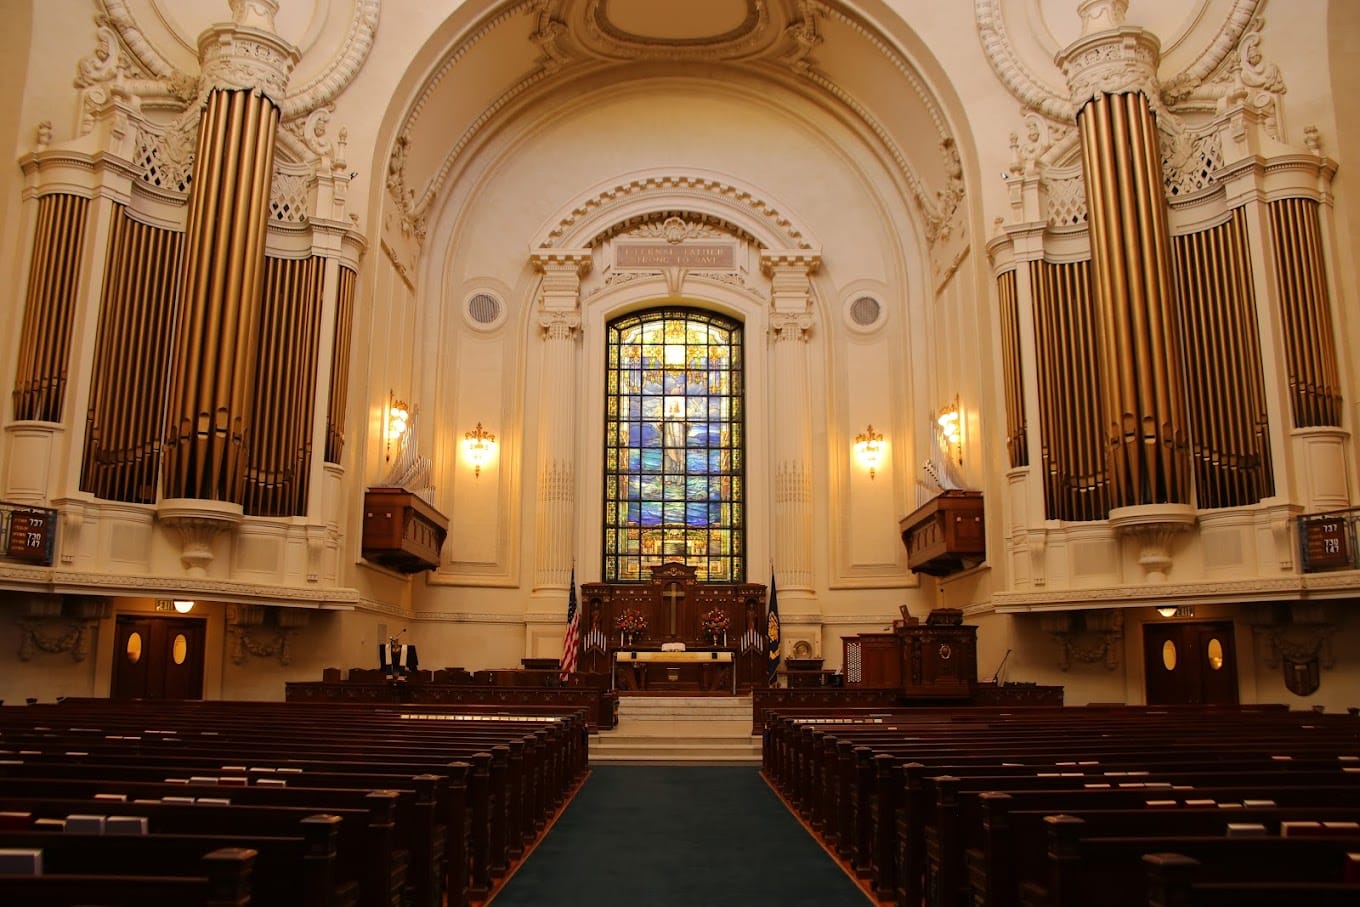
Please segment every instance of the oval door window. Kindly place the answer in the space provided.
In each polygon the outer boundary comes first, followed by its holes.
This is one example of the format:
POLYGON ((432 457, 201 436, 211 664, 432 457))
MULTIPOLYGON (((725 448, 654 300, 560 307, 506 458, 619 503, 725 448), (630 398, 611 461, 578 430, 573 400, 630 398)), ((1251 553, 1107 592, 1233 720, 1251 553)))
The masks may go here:
POLYGON ((1165 669, 1172 672, 1175 668, 1177 663, 1177 651, 1175 643, 1171 640, 1166 640, 1162 648, 1162 659, 1165 669))
POLYGON ((172 645, 172 657, 176 665, 183 665, 187 657, 187 639, 183 633, 176 635, 172 645))
POLYGON ((130 664, 137 664, 140 660, 142 653, 142 638, 140 632, 134 631, 129 636, 127 640, 126 651, 126 655, 130 664))
POLYGON ((1214 671, 1219 670, 1223 667, 1224 661, 1224 653, 1223 646, 1220 640, 1216 638, 1211 638, 1207 646, 1206 653, 1209 665, 1214 671))

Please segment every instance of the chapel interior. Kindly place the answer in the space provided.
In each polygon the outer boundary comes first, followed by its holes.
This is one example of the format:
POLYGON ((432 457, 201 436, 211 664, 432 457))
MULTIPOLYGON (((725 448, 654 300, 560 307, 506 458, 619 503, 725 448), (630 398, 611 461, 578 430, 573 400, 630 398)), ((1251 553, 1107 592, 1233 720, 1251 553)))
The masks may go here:
POLYGON ((1360 704, 1359 454, 1351 431, 1360 398, 1360 191, 1348 187, 1360 150, 1360 5, 1348 0, 686 0, 4 0, 0 49, 0 311, 0 375, 10 388, 0 409, 0 701, 123 696, 282 701, 286 684, 379 665, 379 649, 396 638, 430 671, 558 667, 572 603, 582 669, 605 672, 632 641, 621 617, 648 588, 646 647, 718 645, 734 654, 721 682, 702 664, 685 676, 700 688, 761 686, 768 606, 777 597, 781 658, 813 665, 815 683, 856 683, 875 641, 941 622, 968 628, 971 682, 1061 689, 1065 704, 1219 702, 1340 711, 1360 704), (128 673, 130 634, 149 655, 190 669, 128 673), (721 605, 731 618, 717 639, 702 617, 721 605))

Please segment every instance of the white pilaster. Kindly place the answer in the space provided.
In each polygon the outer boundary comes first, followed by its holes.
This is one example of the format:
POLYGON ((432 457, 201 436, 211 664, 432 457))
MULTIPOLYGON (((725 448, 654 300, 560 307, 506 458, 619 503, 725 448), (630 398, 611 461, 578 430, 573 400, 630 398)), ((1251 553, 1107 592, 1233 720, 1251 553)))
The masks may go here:
POLYGON ((539 319, 543 346, 538 399, 538 456, 536 466, 536 543, 533 591, 568 588, 575 549, 576 447, 577 378, 581 319, 579 304, 580 279, 591 268, 590 250, 536 253, 532 261, 543 274, 539 319))

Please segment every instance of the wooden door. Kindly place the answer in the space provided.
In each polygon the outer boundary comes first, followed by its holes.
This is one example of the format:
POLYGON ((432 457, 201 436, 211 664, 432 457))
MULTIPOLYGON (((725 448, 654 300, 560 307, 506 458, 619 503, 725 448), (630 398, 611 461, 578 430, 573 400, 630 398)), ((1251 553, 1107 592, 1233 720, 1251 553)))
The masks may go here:
POLYGON ((117 619, 112 698, 177 699, 202 699, 206 621, 202 619, 123 615, 117 619))
POLYGON ((1207 704, 1216 705, 1236 705, 1238 697, 1233 626, 1231 622, 1207 622, 1185 623, 1144 624, 1144 657, 1147 699, 1149 705, 1207 704))

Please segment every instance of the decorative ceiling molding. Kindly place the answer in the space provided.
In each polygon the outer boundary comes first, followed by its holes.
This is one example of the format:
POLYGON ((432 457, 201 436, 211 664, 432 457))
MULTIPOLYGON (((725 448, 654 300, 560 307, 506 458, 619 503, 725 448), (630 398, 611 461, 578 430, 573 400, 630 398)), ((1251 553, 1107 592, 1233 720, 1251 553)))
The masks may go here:
MULTIPOLYGON (((1071 125, 1075 123, 1075 109, 1068 90, 1051 85, 1042 73, 1036 71, 1021 59, 1008 32, 1002 8, 1007 0, 975 0, 975 16, 979 39, 986 57, 998 79, 1027 110, 1035 111, 1056 122, 1071 125)), ((1162 82, 1162 94, 1170 99, 1190 93, 1221 66, 1237 44, 1265 0, 1235 0, 1233 7, 1200 57, 1184 71, 1162 82)), ((1055 65, 1052 72, 1059 75, 1055 65)))
MULTIPOLYGON (((340 46, 315 77, 306 84, 286 93, 280 103, 282 121, 308 117, 316 109, 332 103, 355 78, 371 50, 379 16, 380 0, 352 0, 353 10, 347 33, 340 46)), ((127 0, 99 0, 103 11, 98 24, 112 28, 128 55, 128 63, 146 74, 154 85, 143 85, 134 79, 125 86, 135 95, 169 93, 189 102, 197 93, 186 93, 177 86, 200 81, 198 75, 179 71, 150 42, 134 17, 127 0)), ((95 53, 81 63, 81 78, 87 78, 86 71, 103 59, 106 50, 97 48, 95 53)))
POLYGON ((581 17, 584 28, 578 37, 588 51, 607 57, 622 59, 683 59, 728 60, 748 57, 759 54, 780 37, 782 30, 780 21, 772 21, 766 0, 728 0, 745 6, 745 13, 740 22, 724 32, 676 37, 651 36, 630 32, 619 26, 610 13, 627 4, 653 4, 656 0, 587 0, 581 17))
POLYGON ((819 247, 810 238, 807 230, 749 187, 711 173, 690 172, 682 175, 663 173, 634 175, 590 192, 569 204, 567 212, 532 245, 533 249, 586 248, 641 224, 663 216, 678 215, 712 224, 767 249, 792 249, 811 250, 819 247))
MULTIPOLYGON (((494 119, 533 90, 569 68, 578 78, 624 61, 704 60, 761 64, 788 75, 851 112, 875 140, 902 180, 905 193, 918 204, 930 240, 967 233, 967 225, 953 216, 963 208, 957 146, 940 105, 909 59, 866 21, 845 10, 816 0, 730 0, 747 6, 741 24, 713 38, 667 39, 633 34, 611 22, 610 13, 621 0, 526 0, 502 7, 478 22, 456 42, 424 84, 400 128, 389 158, 387 185, 405 230, 418 237, 425 234, 425 222, 463 156, 494 119), (812 54, 824 42, 817 26, 819 18, 836 22, 887 60, 923 108, 937 133, 945 184, 939 192, 926 185, 889 127, 831 72, 820 69, 812 54), (535 22, 529 39, 540 53, 522 75, 477 108, 477 115, 451 136, 443 131, 441 141, 448 143, 435 170, 428 177, 406 173, 411 143, 428 141, 429 130, 420 128, 443 83, 479 43, 523 13, 535 22)), ((627 0, 641 5, 655 0, 627 0)))

